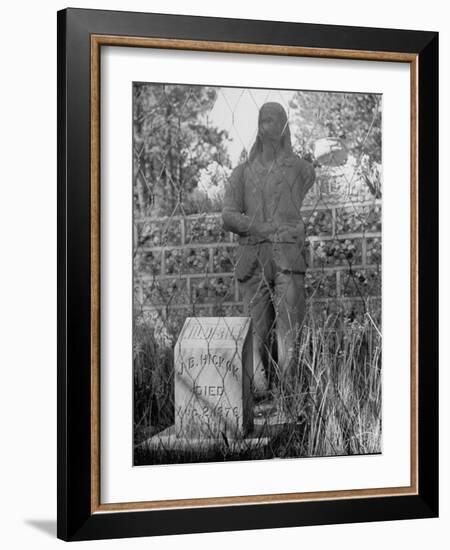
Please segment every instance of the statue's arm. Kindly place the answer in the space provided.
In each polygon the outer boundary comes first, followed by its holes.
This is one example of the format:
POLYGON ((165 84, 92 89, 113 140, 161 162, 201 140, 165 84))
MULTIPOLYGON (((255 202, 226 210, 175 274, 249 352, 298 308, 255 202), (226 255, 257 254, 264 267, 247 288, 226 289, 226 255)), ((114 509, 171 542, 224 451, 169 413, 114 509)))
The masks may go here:
POLYGON ((304 198, 315 182, 315 170, 312 164, 302 159, 298 159, 298 163, 296 167, 296 172, 294 180, 298 183, 295 187, 296 191, 294 195, 294 202, 297 206, 298 210, 298 222, 295 224, 280 224, 277 231, 276 240, 283 242, 293 242, 303 243, 305 239, 305 228, 303 218, 301 214, 301 209, 304 198))
POLYGON ((272 224, 256 221, 245 213, 245 197, 244 197, 245 183, 243 177, 244 165, 240 165, 234 169, 226 186, 222 213, 223 225, 225 230, 235 233, 241 236, 254 236, 260 238, 266 238, 274 233, 275 228, 272 224))

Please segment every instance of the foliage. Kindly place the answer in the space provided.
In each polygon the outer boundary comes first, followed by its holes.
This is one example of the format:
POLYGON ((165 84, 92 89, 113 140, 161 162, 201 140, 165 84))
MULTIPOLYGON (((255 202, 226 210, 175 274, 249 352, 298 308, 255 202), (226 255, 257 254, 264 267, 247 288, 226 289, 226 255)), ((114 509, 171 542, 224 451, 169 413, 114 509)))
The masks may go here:
POLYGON ((199 175, 211 165, 229 166, 230 162, 225 145, 227 133, 212 126, 208 119, 208 114, 216 99, 217 92, 215 88, 199 86, 186 86, 158 84, 134 83, 133 90, 134 159, 135 194, 134 198, 135 212, 138 216, 150 215, 154 216, 171 215, 178 209, 183 213, 188 209, 192 192, 197 188, 199 175))
POLYGON ((174 397, 173 376, 173 347, 176 337, 163 338, 155 333, 155 323, 151 326, 143 322, 136 334, 135 357, 135 464, 142 464, 273 458, 350 455, 381 452, 381 335, 378 327, 381 320, 379 308, 362 314, 354 310, 346 310, 344 306, 336 311, 309 311, 299 345, 298 359, 293 375, 295 382, 290 395, 275 391, 275 403, 284 404, 287 416, 283 430, 266 445, 233 453, 225 444, 206 451, 197 449, 181 453, 153 451, 145 447, 145 440, 168 426, 173 420, 174 397))
POLYGON ((297 91, 290 102, 291 114, 293 119, 294 139, 299 154, 304 157, 311 157, 314 152, 314 143, 317 139, 329 137, 342 140, 350 154, 357 159, 358 176, 362 179, 376 198, 381 198, 381 172, 380 174, 382 137, 381 118, 381 96, 377 94, 339 93, 332 93, 297 91))

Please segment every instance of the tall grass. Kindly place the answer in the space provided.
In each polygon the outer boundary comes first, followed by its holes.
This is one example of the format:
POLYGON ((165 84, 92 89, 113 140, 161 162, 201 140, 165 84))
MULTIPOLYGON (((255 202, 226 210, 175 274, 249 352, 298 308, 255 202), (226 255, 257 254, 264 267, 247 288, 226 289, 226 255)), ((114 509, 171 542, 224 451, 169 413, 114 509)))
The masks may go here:
POLYGON ((335 313, 317 313, 311 309, 307 314, 290 383, 280 386, 275 375, 273 389, 275 405, 284 411, 283 427, 270 441, 268 445, 236 451, 222 445, 206 451, 193 450, 189 453, 152 451, 140 443, 174 423, 174 406, 173 351, 168 338, 160 338, 153 324, 138 320, 134 335, 134 412, 135 464, 254 459, 280 457, 309 457, 381 453, 381 352, 380 311, 349 316, 343 308, 335 313))

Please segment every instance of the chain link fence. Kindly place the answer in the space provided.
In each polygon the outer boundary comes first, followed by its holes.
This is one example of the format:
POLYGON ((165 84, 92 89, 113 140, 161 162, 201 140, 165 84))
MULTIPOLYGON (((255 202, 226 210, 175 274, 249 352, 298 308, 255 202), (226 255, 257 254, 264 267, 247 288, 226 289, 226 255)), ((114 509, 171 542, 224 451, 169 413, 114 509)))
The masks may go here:
MULTIPOLYGON (((263 90, 137 83, 133 84, 134 238, 134 463, 141 464, 378 453, 381 447, 381 97, 373 94, 263 90), (314 166, 315 182, 302 198, 292 195, 280 214, 294 206, 296 231, 301 226, 302 237, 293 245, 274 237, 260 237, 248 244, 249 234, 276 213, 277 204, 263 212, 269 199, 253 208, 247 233, 228 232, 223 225, 224 198, 239 165, 247 167, 247 179, 257 181, 269 198, 274 196, 271 169, 279 184, 294 194, 286 172, 271 163, 257 173, 250 158, 258 136, 258 118, 262 104, 276 101, 286 111, 292 152, 306 166, 314 166), (267 295, 260 314, 268 319, 263 338, 253 330, 253 361, 245 358, 244 344, 237 337, 233 347, 214 352, 218 325, 234 317, 250 316, 252 306, 267 295), (176 344, 187 318, 197 319, 204 352, 200 356, 182 351, 176 344), (306 261, 301 270, 283 269, 270 255, 280 243, 306 261), (258 276, 250 297, 242 279, 238 280, 239 265, 252 250, 257 250, 253 269, 258 276), (255 403, 255 370, 245 368, 253 362, 266 379, 263 401, 255 403), (332 140, 339 142, 339 162, 333 162, 332 152, 319 149, 332 140), (292 324, 288 308, 301 309, 301 322, 292 324), (213 333, 204 330, 206 318, 215 318, 213 333), (185 381, 188 375, 185 399, 175 395, 185 381), (270 250, 269 259, 260 252, 265 247, 270 250), (244 364, 238 375, 235 364, 244 364), (286 280, 276 287, 281 276, 286 280)), ((251 207, 240 206, 238 214, 246 216, 251 207)), ((259 323, 253 308, 253 326, 259 323)))

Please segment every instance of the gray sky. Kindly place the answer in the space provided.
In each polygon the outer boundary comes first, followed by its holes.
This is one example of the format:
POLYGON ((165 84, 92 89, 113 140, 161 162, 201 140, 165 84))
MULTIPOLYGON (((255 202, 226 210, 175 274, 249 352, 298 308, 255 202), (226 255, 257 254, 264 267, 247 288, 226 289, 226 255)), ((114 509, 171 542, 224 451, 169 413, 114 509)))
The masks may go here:
POLYGON ((235 166, 243 148, 250 149, 256 137, 259 108, 267 101, 277 101, 285 108, 289 119, 289 101, 295 92, 291 91, 260 89, 232 88, 219 88, 218 97, 214 106, 208 115, 208 119, 212 124, 220 129, 227 130, 232 141, 228 143, 228 150, 233 166, 235 166))

